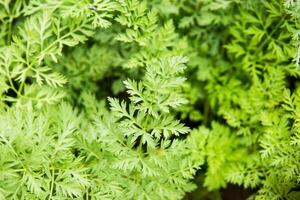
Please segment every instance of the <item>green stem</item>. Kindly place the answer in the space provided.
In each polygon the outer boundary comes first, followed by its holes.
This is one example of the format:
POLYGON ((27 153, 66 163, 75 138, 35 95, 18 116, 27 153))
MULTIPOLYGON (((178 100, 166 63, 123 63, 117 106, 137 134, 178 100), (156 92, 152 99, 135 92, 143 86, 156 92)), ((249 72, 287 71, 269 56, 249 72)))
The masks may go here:
POLYGON ((204 105, 204 113, 203 124, 207 126, 208 126, 210 121, 209 118, 210 110, 210 106, 208 101, 206 101, 204 105))
POLYGON ((48 200, 51 200, 52 199, 54 184, 54 175, 55 171, 54 173, 54 168, 52 165, 52 174, 51 179, 50 192, 48 200))
POLYGON ((7 45, 10 45, 11 44, 12 34, 12 26, 14 18, 12 17, 10 17, 8 23, 8 28, 7 41, 7 45))
POLYGON ((15 156, 25 171, 27 171, 27 169, 24 164, 22 160, 21 159, 18 154, 10 143, 5 137, 6 136, 1 136, 3 142, 5 142, 7 146, 11 149, 12 152, 15 156))

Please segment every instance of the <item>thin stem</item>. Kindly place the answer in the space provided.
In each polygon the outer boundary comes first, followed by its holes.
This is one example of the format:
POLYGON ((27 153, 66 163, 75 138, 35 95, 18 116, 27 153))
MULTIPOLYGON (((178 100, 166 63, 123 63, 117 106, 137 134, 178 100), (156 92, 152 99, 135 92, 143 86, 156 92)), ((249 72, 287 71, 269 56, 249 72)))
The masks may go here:
POLYGON ((19 156, 13 147, 7 139, 3 136, 1 136, 3 142, 4 141, 5 142, 7 146, 11 149, 12 153, 15 155, 19 162, 22 166, 25 171, 27 171, 27 170, 24 164, 19 156))
POLYGON ((54 173, 54 168, 52 165, 52 172, 51 179, 50 192, 48 200, 51 200, 52 199, 54 184, 54 175, 55 171, 54 173))
POLYGON ((10 75, 8 68, 8 66, 5 67, 6 71, 8 80, 12 90, 19 96, 19 94, 16 88, 15 88, 11 78, 10 75))
POLYGON ((86 200, 90 199, 89 198, 89 192, 87 188, 86 195, 86 200))
POLYGON ((204 105, 204 115, 203 122, 205 125, 209 125, 210 119, 209 120, 210 110, 210 106, 208 101, 206 101, 204 105))
POLYGON ((7 44, 10 45, 11 44, 12 34, 12 26, 14 18, 12 17, 10 17, 8 23, 8 29, 7 40, 7 44))

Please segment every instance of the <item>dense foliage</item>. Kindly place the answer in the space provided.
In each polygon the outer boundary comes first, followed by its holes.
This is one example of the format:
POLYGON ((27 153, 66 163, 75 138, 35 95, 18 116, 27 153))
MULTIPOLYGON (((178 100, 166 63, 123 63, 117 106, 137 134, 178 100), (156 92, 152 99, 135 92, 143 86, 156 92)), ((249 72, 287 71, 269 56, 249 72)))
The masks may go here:
POLYGON ((253 191, 249 198, 260 200, 300 200, 300 0, 91 0, 0 0, 0 199, 140 199, 183 199, 188 192, 195 191, 197 199, 220 199, 219 191, 232 183, 253 191))

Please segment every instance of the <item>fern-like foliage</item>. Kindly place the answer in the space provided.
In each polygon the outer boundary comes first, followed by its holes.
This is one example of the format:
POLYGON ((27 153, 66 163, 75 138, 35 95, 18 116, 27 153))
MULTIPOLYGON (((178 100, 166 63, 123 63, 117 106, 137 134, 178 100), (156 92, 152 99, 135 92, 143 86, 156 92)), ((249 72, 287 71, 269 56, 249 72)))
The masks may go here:
MULTIPOLYGON (((208 102, 203 109, 205 115, 198 119, 211 128, 205 149, 208 168, 203 184, 211 190, 223 187, 229 182, 258 190, 252 197, 256 199, 299 199, 299 184, 296 180, 299 175, 298 170, 299 166, 297 148, 292 142, 295 132, 294 118, 287 112, 296 112, 295 99, 297 99, 298 84, 293 84, 300 74, 297 65, 297 40, 295 34, 299 28, 299 19, 296 12, 299 1, 255 1, 242 4, 237 1, 222 7, 222 11, 228 14, 232 13, 231 8, 237 11, 227 17, 229 22, 218 25, 225 30, 221 33, 213 33, 222 38, 216 43, 218 56, 214 56, 215 60, 203 59, 194 65, 198 68, 198 87, 204 84, 202 91, 195 103, 200 102, 208 102)), ((197 43, 191 51, 198 50, 199 54, 213 56, 213 49, 202 49, 197 43)), ((198 39, 208 46, 209 42, 203 36, 198 39)), ((203 134, 208 130, 201 128, 198 133, 203 134)), ((219 12, 212 12, 217 15, 222 16, 219 12)), ((213 23, 208 23, 208 28, 213 23)))
POLYGON ((0 148, 3 153, 0 159, 0 199, 181 199, 186 192, 193 190, 196 186, 190 181, 203 161, 203 156, 200 152, 204 145, 198 132, 190 133, 190 129, 175 118, 174 110, 188 101, 184 98, 182 85, 185 81, 183 74, 188 60, 183 54, 180 47, 185 47, 185 42, 179 38, 171 20, 162 24, 158 22, 157 12, 149 7, 146 1, 129 0, 110 1, 106 0, 80 1, 67 0, 59 1, 38 0, 30 1, 1 1, 1 33, 5 39, 1 40, 0 64, 1 86, 0 148), (110 110, 105 107, 105 101, 110 92, 97 94, 101 89, 98 82, 110 75, 117 77, 115 85, 123 80, 122 86, 111 86, 114 95, 126 89, 128 98, 120 101, 116 98, 108 98, 110 110), (135 76, 124 71, 131 67, 135 76), (96 97, 105 99, 99 102, 96 97), (119 75, 113 69, 119 69, 119 75), (62 99, 69 101, 61 103, 62 99))
POLYGON ((300 102, 299 77, 300 0, 116 0, 1 0, 0 6, 0 199, 96 199, 150 199, 183 199, 186 193, 196 189, 195 180, 200 192, 199 197, 217 198, 222 196, 218 191, 229 183, 253 189, 252 199, 265 200, 299 199, 300 144, 299 119, 300 102))
MULTIPOLYGON (((166 100, 162 94, 157 93, 157 102, 152 102, 148 109, 144 110, 143 103, 149 102, 138 101, 137 91, 134 92, 134 85, 138 84, 133 81, 125 81, 126 87, 130 87, 128 92, 131 96, 131 103, 120 102, 116 99, 109 99, 112 112, 110 117, 106 112, 99 114, 100 116, 90 134, 95 135, 95 132, 100 134, 94 142, 89 139, 89 137, 83 136, 85 142, 84 151, 97 172, 96 180, 114 183, 106 188, 113 191, 112 196, 107 196, 110 198, 139 199, 176 199, 180 198, 184 195, 184 191, 190 191, 195 187, 189 182, 198 167, 203 161, 203 156, 198 153, 203 146, 197 143, 202 141, 198 134, 192 134, 184 141, 175 137, 181 134, 187 134, 190 130, 172 117, 173 116, 163 109, 158 110, 157 107, 160 103, 160 100, 166 100), (96 152, 90 152, 90 148, 96 144, 101 148, 95 149, 96 152), (101 156, 102 162, 97 162, 97 156, 101 156), (172 159, 175 157, 180 159, 172 159)), ((151 97, 151 91, 146 84, 145 88, 140 92, 143 96, 147 96, 151 97)), ((164 106, 173 106, 172 102, 169 103, 165 102, 164 106)), ((180 64, 179 58, 171 58, 177 60, 174 64, 180 64)), ((95 187, 94 190, 101 192, 101 187, 95 187)), ((136 87, 142 87, 142 82, 136 87)), ((160 62, 170 62, 169 58, 168 60, 160 62)), ((170 87, 169 94, 173 92, 170 87)), ((106 194, 98 193, 105 197, 106 194)), ((169 66, 160 66, 164 68, 169 66)))

